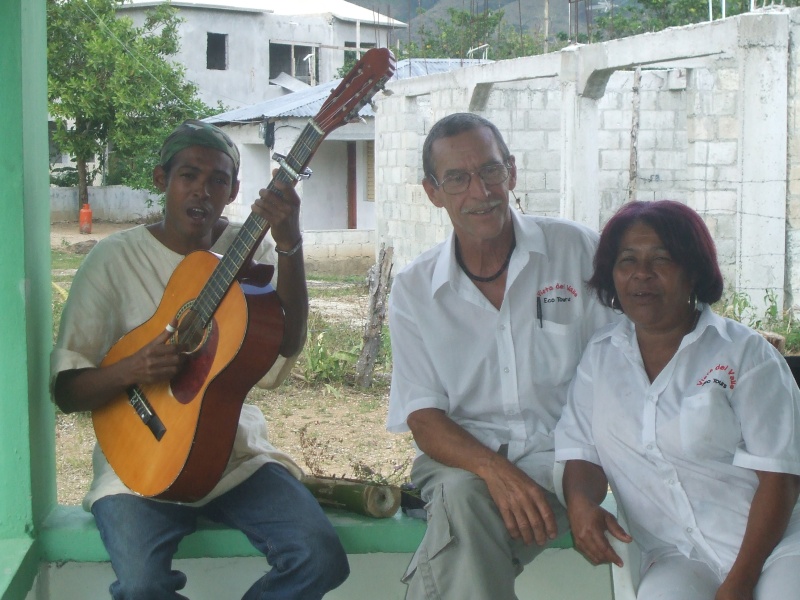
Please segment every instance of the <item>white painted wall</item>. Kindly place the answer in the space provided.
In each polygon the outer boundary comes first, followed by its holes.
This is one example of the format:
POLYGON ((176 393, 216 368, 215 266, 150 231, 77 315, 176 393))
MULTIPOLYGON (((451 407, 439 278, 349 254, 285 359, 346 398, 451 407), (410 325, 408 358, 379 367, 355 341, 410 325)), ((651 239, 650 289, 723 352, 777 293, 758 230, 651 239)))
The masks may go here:
POLYGON ((303 185, 303 193, 308 202, 304 204, 302 215, 302 225, 304 230, 335 229, 347 229, 347 142, 339 141, 330 141, 322 144, 312 160, 313 175, 303 185))

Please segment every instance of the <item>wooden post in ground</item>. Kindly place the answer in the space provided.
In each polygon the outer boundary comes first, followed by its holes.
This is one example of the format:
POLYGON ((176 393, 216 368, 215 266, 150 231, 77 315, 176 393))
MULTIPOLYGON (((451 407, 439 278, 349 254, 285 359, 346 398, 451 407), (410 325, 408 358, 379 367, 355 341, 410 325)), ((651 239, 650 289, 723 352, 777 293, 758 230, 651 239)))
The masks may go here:
POLYGON ((374 367, 380 347, 381 333, 386 314, 387 306, 386 301, 389 290, 389 284, 392 267, 393 247, 386 249, 382 243, 377 263, 370 268, 369 275, 369 302, 368 319, 365 325, 362 350, 356 365, 356 384, 364 388, 368 388, 372 385, 374 367))

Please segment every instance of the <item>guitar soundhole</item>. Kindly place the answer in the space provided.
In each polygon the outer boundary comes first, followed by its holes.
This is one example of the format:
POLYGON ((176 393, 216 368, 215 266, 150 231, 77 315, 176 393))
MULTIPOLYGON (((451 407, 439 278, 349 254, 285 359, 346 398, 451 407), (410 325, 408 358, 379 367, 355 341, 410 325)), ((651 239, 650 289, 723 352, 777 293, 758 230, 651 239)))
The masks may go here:
POLYGON ((170 340, 170 343, 180 346, 181 352, 187 354, 192 354, 200 350, 206 342, 212 328, 212 323, 207 327, 203 326, 202 320, 198 314, 188 305, 178 313, 177 317, 179 321, 177 330, 170 340))

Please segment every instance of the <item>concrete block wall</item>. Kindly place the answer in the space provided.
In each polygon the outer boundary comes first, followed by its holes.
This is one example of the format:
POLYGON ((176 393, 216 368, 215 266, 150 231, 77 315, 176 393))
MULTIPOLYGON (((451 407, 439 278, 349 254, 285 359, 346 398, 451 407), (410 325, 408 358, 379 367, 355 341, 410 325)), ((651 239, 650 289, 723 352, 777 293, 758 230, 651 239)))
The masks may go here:
POLYGON ((703 216, 715 238, 727 290, 745 293, 761 309, 768 289, 786 309, 795 306, 793 291, 800 285, 800 160, 798 140, 797 57, 789 40, 797 37, 800 10, 778 9, 601 44, 568 48, 558 53, 463 69, 447 77, 427 77, 389 84, 392 95, 381 99, 376 123, 378 188, 378 241, 395 247, 395 270, 444 238, 451 228, 445 213, 431 206, 421 189, 421 145, 434 120, 455 111, 472 111, 487 117, 502 131, 521 171, 516 192, 526 213, 571 217, 597 229, 630 197, 641 200, 672 199, 687 203, 703 216), (638 131, 635 181, 631 181, 631 129, 637 105, 638 131), (642 69, 638 90, 633 90, 634 69, 642 69), (403 163, 396 159, 402 147, 403 163))
POLYGON ((336 230, 304 231, 304 257, 306 265, 306 271, 311 275, 319 274, 334 275, 354 275, 363 274, 366 278, 369 268, 376 262, 376 235, 374 230, 355 230, 346 229, 336 230))
POLYGON ((560 124, 561 118, 561 92, 559 82, 554 78, 545 78, 522 83, 506 84, 492 94, 485 116, 494 122, 503 133, 510 150, 515 156, 518 169, 518 180, 515 192, 524 211, 556 217, 560 211, 560 178, 562 135, 560 124), (494 106, 491 100, 495 95, 500 100, 494 106))
POLYGON ((687 119, 685 83, 687 71, 680 69, 642 71, 638 91, 634 91, 634 71, 617 71, 610 78, 604 96, 597 102, 601 128, 598 132, 598 154, 599 166, 598 187, 601 223, 605 223, 629 197, 629 187, 634 186, 633 199, 640 200, 670 199, 686 202, 686 180, 687 119), (638 104, 637 167, 635 182, 631 181, 629 169, 631 157, 632 125, 634 118, 634 108, 638 104))
MULTIPOLYGON (((386 167, 379 170, 378 185, 386 191, 386 200, 379 203, 379 238, 394 240, 396 263, 403 266, 421 252, 442 240, 451 230, 447 214, 430 203, 422 188, 421 153, 425 135, 434 121, 452 112, 469 110, 469 98, 452 90, 432 89, 430 93, 394 103, 391 97, 382 100, 379 139, 376 151, 386 159, 386 167), (402 164, 395 158, 403 140, 403 151, 409 153, 416 147, 416 155, 406 154, 407 158, 402 164), (403 118, 392 112, 398 107, 403 108, 403 118)), ((525 213, 560 217, 562 155, 565 144, 561 127, 563 97, 560 81, 555 77, 494 85, 482 114, 497 125, 515 157, 519 173, 515 193, 525 213)), ((671 69, 643 73, 640 109, 638 200, 667 199, 686 201, 688 195, 685 184, 687 136, 687 114, 684 89, 668 89, 671 69)), ((603 224, 626 200, 628 195, 632 112, 632 72, 617 72, 611 77, 605 94, 597 105, 602 128, 598 133, 598 197, 584 202, 600 201, 603 224)))

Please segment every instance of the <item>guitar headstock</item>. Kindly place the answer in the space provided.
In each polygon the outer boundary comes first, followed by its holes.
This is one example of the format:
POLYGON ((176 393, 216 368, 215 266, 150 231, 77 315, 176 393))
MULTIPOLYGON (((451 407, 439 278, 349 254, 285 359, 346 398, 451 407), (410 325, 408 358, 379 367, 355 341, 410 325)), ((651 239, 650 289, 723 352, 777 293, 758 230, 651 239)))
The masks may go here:
POLYGON ((327 134, 357 117, 360 110, 379 90, 383 88, 386 81, 394 74, 396 63, 394 56, 388 48, 372 48, 366 52, 329 96, 314 119, 318 126, 327 134))

